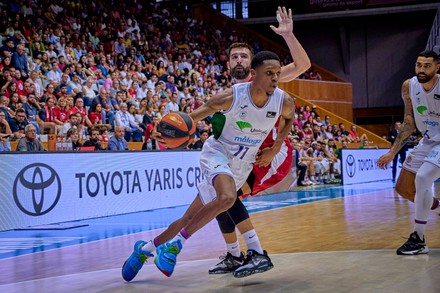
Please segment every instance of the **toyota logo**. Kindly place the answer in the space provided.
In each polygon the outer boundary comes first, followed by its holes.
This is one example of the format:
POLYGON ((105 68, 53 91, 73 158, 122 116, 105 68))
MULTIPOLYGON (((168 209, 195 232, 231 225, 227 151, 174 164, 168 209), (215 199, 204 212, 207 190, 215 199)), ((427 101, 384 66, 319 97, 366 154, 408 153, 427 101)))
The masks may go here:
POLYGON ((61 195, 61 182, 59 176, 53 168, 43 163, 34 163, 25 167, 20 171, 15 179, 13 187, 13 194, 14 200, 18 208, 24 213, 31 216, 40 216, 45 214, 52 210, 55 207, 59 200, 61 195))
POLYGON ((348 176, 350 177, 354 177, 356 169, 356 165, 355 158, 351 154, 347 156, 346 163, 346 171, 348 176))

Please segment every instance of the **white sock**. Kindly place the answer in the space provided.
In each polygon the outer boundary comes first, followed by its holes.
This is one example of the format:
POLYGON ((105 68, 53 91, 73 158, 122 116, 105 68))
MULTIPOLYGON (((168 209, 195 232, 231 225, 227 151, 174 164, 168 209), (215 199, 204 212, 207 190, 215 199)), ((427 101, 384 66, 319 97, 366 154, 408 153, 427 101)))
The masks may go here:
POLYGON ((141 251, 148 252, 148 253, 152 253, 156 251, 156 246, 155 246, 153 241, 151 240, 147 242, 141 249, 141 251))
POLYGON ((243 238, 246 244, 248 250, 251 249, 261 254, 263 254, 263 250, 257 234, 255 230, 253 229, 243 234, 242 235, 243 238))
POLYGON ((232 255, 236 257, 240 257, 241 254, 240 247, 238 240, 236 242, 232 243, 226 243, 227 249, 228 252, 232 255))
POLYGON ((170 242, 176 242, 174 241, 180 240, 180 241, 182 245, 186 242, 187 238, 184 237, 180 231, 170 242))

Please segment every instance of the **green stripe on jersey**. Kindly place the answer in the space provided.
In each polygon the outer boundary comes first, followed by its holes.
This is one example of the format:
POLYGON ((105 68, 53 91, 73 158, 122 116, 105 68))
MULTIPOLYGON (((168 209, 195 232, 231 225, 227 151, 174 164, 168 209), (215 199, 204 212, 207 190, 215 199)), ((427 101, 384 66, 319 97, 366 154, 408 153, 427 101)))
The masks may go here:
POLYGON ((221 135, 226 122, 226 116, 223 114, 219 112, 216 112, 213 116, 212 121, 211 119, 212 131, 215 139, 218 139, 221 135))

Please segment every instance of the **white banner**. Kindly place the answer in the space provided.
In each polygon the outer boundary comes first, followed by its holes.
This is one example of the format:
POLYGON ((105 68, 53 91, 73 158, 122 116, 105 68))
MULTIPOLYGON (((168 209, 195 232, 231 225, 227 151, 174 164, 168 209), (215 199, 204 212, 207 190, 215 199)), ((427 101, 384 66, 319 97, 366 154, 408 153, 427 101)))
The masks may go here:
POLYGON ((31 226, 141 211, 190 204, 197 194, 197 185, 203 178, 199 164, 200 151, 176 152, 163 152, 122 152, 100 153, 96 152, 86 153, 29 153, 1 154, 0 187, 0 231, 31 226))
POLYGON ((392 174, 390 168, 383 170, 378 167, 376 163, 380 156, 388 152, 388 149, 342 149, 342 168, 343 184, 349 184, 369 182, 381 180, 392 180, 392 174))

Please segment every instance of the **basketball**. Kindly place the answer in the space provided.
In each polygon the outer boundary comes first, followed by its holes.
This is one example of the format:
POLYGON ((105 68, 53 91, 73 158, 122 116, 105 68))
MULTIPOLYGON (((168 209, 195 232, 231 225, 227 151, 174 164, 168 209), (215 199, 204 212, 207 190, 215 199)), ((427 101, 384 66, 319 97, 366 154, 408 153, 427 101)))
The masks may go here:
POLYGON ((195 124, 192 118, 187 114, 183 112, 171 112, 162 118, 159 124, 157 129, 160 133, 168 148, 173 149, 185 148, 191 142, 196 129, 195 124))

